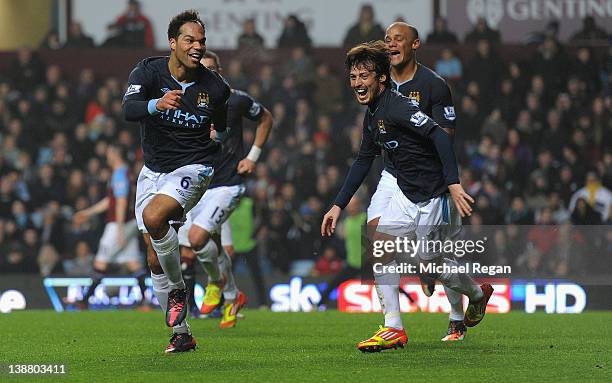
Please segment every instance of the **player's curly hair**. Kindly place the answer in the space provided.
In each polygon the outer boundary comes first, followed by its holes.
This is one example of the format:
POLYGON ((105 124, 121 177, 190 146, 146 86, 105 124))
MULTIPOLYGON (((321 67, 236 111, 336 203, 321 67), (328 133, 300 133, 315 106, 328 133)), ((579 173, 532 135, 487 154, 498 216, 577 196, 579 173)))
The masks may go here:
POLYGON ((377 77, 386 76, 386 80, 382 83, 386 86, 390 86, 390 59, 389 50, 386 44, 382 40, 377 40, 359 44, 348 51, 346 56, 345 65, 346 70, 349 71, 353 68, 363 66, 375 71, 377 77))
POLYGON ((172 38, 177 39, 179 34, 179 31, 182 25, 189 22, 199 23, 204 30, 205 28, 204 22, 200 19, 199 14, 196 10, 186 10, 181 13, 173 17, 170 22, 168 28, 168 39, 172 38))

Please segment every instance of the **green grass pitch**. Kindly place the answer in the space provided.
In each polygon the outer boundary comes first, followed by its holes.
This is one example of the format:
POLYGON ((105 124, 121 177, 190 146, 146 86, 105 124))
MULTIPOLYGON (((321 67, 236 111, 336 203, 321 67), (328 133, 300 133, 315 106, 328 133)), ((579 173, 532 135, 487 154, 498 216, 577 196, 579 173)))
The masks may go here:
POLYGON ((162 353, 171 332, 163 325, 161 312, 146 313, 123 311, 57 313, 49 311, 23 311, 0 316, 0 326, 3 335, 0 349, 1 381, 156 382, 337 382, 428 382, 587 381, 612 381, 612 312, 591 312, 579 315, 513 314, 488 314, 480 325, 470 330, 464 342, 444 343, 439 340, 446 329, 447 316, 440 314, 406 314, 402 316, 410 338, 407 349, 364 354, 355 349, 355 343, 373 333, 381 319, 381 314, 347 314, 334 311, 310 313, 276 313, 250 310, 235 329, 218 329, 218 319, 190 320, 199 347, 196 352, 166 355, 162 353), (6 366, 12 363, 66 364, 67 372, 65 376, 8 376, 6 366))

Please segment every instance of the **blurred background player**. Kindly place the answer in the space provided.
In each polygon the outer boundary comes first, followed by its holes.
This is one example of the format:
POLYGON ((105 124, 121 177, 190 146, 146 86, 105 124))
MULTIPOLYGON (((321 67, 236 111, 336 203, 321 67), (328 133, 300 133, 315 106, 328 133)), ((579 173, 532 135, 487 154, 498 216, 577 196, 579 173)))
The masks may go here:
POLYGON ((81 225, 95 215, 106 212, 106 223, 103 234, 100 240, 98 251, 94 260, 92 283, 78 305, 85 309, 88 305, 89 299, 94 293, 96 288, 108 272, 109 264, 125 265, 129 271, 138 281, 142 297, 141 305, 145 303, 145 279, 146 273, 139 248, 137 224, 135 220, 131 198, 131 182, 128 165, 125 163, 122 148, 112 144, 107 147, 106 154, 107 163, 112 170, 112 174, 106 197, 90 207, 75 213, 73 220, 75 224, 81 225))
MULTIPOLYGON (((222 293, 226 301, 220 326, 223 328, 235 326, 237 313, 246 302, 246 296, 238 290, 233 277, 231 259, 221 246, 219 235, 222 230, 222 226, 236 207, 245 191, 243 177, 251 174, 255 169, 255 165, 268 138, 273 122, 271 113, 243 91, 232 89, 228 104, 228 117, 227 126, 231 127, 230 133, 223 145, 222 156, 212 181, 202 198, 187 216, 186 223, 179 229, 179 237, 182 248, 181 253, 183 258, 192 259, 196 257, 208 275, 208 283, 203 303, 200 310, 201 314, 208 314, 221 304, 222 293), (254 143, 245 158, 243 145, 242 122, 243 117, 258 122, 254 143)), ((209 69, 220 73, 222 69, 217 55, 207 50, 202 60, 202 64, 209 69)), ((193 293, 194 280, 190 277, 190 287, 193 293)))
MULTIPOLYGON (((450 89, 445 80, 429 68, 423 65, 417 61, 417 51, 421 46, 418 31, 415 27, 403 22, 392 23, 386 30, 385 41, 390 49, 391 67, 391 84, 393 88, 408 98, 452 137, 454 136, 455 122, 456 115, 450 89)), ((445 292, 449 300, 451 308, 447 333, 441 340, 445 341, 463 340, 467 329, 463 322, 464 311, 462 295, 453 290, 445 287, 445 292)), ((385 168, 380 180, 387 179, 397 185, 396 173, 387 155, 384 155, 385 161, 385 168), (388 178, 393 177, 392 181, 388 178)), ((424 291, 427 296, 432 296, 435 285, 430 284, 430 286, 425 286, 424 291)), ((387 205, 391 198, 390 194, 385 194, 387 205)))
POLYGON ((185 11, 172 18, 168 27, 168 36, 171 53, 169 57, 152 57, 141 61, 130 74, 123 104, 125 120, 140 122, 145 163, 138 178, 135 209, 138 226, 143 235, 148 248, 147 260, 150 268, 154 292, 165 314, 166 325, 173 328, 173 334, 165 353, 189 351, 195 349, 196 342, 185 319, 188 312, 188 294, 181 270, 178 236, 170 221, 182 221, 186 213, 200 200, 212 178, 215 165, 220 158, 220 145, 211 139, 211 130, 216 130, 215 140, 221 140, 226 136, 227 106, 230 88, 220 75, 203 67, 200 62, 206 50, 206 39, 204 25, 196 11, 185 11))

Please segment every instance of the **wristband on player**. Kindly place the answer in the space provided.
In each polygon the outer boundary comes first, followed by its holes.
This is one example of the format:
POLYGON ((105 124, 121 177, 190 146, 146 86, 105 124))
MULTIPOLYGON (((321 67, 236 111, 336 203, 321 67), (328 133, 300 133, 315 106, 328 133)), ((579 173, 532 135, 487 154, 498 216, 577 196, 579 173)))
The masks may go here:
POLYGON ((158 110, 156 106, 156 105, 159 100, 159 98, 155 99, 152 99, 148 101, 147 105, 147 109, 150 115, 161 113, 163 111, 158 110))
POLYGON ((262 150, 259 146, 253 145, 250 150, 246 158, 256 163, 259 158, 262 150))

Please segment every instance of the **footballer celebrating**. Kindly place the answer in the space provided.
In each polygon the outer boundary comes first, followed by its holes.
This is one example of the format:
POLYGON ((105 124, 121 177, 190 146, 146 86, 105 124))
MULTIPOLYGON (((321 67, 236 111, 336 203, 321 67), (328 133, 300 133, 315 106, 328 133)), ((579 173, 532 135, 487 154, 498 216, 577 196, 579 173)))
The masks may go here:
POLYGON ((129 76, 128 87, 123 100, 123 112, 126 120, 140 122, 145 165, 138 176, 135 208, 138 227, 144 235, 148 248, 147 260, 151 271, 154 292, 165 314, 165 323, 173 329, 173 335, 165 352, 181 352, 195 349, 196 343, 185 320, 188 310, 186 286, 181 273, 178 236, 176 231, 170 225, 170 221, 182 221, 185 215, 200 199, 213 176, 215 165, 220 154, 220 145, 211 139, 211 130, 216 130, 216 139, 221 140, 226 136, 227 106, 230 88, 220 75, 203 67, 200 62, 206 50, 205 26, 195 11, 185 11, 172 18, 168 27, 168 36, 171 52, 169 57, 151 57, 140 62, 129 76))
MULTIPOLYGON (((455 120, 455 112, 451 93, 446 81, 433 71, 417 61, 417 51, 420 47, 420 41, 418 31, 415 27, 403 22, 394 22, 387 28, 385 38, 390 54, 391 69, 390 71, 392 88, 410 99, 423 112, 429 116, 449 134, 454 136, 455 120)), ((462 295, 451 289, 444 287, 446 295, 450 303, 449 323, 447 333, 441 341, 456 341, 463 340, 467 329, 463 321, 464 317, 463 300, 462 295)), ((385 154, 385 168, 381 175, 381 181, 373 198, 371 207, 376 214, 371 214, 378 219, 382 213, 382 209, 375 209, 379 206, 387 206, 394 190, 398 188, 392 163, 385 154)), ((435 287, 435 283, 423 284, 425 295, 431 296, 435 287)), ((459 216, 456 225, 462 224, 459 216)))
MULTIPOLYGON (((390 63, 389 50, 382 41, 359 44, 348 52, 345 65, 349 72, 350 84, 359 103, 368 107, 364 119, 362 140, 358 155, 350 170, 334 205, 324 217, 321 227, 322 235, 333 235, 341 210, 364 180, 375 157, 383 148, 395 170, 398 188, 380 216, 375 238, 404 237, 425 237, 435 232, 442 232, 445 226, 454 227, 452 220, 457 214, 464 216, 471 214, 470 204, 474 201, 463 189, 459 183, 458 170, 450 136, 436 123, 426 115, 409 99, 390 88, 390 63), (453 200, 456 211, 449 206, 448 198, 453 200)), ((358 347, 361 351, 372 352, 390 348, 403 347, 408 340, 400 319, 399 301, 397 294, 400 278, 400 274, 389 272, 396 263, 393 254, 387 254, 379 260, 384 266, 381 272, 374 271, 375 283, 380 296, 386 323, 371 337, 359 343, 358 347)), ((466 324, 475 325, 482 320, 492 289, 490 285, 479 286, 466 275, 452 274, 430 275, 445 285, 469 297, 470 301, 465 317, 466 324)), ((442 264, 455 262, 442 258, 440 254, 425 253, 419 249, 417 256, 420 263, 438 262, 442 264)))
MULTIPOLYGON (((264 107, 245 92, 232 89, 228 104, 228 126, 233 127, 222 147, 222 157, 209 188, 198 203, 189 213, 185 223, 179 230, 179 240, 182 258, 193 259, 194 254, 208 275, 208 283, 203 303, 200 312, 207 315, 220 305, 222 294, 225 302, 220 328, 235 327, 237 314, 246 303, 246 296, 238 290, 232 272, 231 260, 224 248, 231 244, 231 227, 224 224, 237 206, 245 190, 243 177, 252 173, 271 130, 273 122, 272 114, 264 107), (258 122, 254 143, 246 157, 243 146, 243 118, 258 122)), ((206 51, 201 63, 208 69, 221 73, 220 59, 214 52, 206 51)), ((194 262, 187 262, 191 267, 194 262)))

